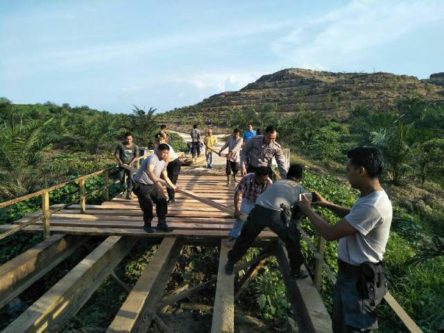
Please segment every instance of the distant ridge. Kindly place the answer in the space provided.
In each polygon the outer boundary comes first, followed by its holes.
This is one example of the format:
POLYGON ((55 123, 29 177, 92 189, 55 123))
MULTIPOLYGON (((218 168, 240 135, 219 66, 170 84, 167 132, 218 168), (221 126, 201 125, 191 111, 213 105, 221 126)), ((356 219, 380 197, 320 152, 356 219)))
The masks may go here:
POLYGON ((168 118, 170 122, 192 122, 195 117, 223 121, 227 113, 238 112, 252 108, 258 109, 268 106, 273 105, 277 111, 285 115, 303 111, 319 112, 330 118, 347 118, 352 110, 358 106, 368 106, 381 111, 392 108, 400 99, 418 97, 429 102, 444 103, 444 73, 432 74, 428 80, 420 80, 413 76, 401 75, 380 72, 372 73, 337 73, 293 68, 282 70, 272 74, 264 75, 254 82, 235 92, 224 92, 211 96, 196 105, 175 109, 161 116, 168 118))

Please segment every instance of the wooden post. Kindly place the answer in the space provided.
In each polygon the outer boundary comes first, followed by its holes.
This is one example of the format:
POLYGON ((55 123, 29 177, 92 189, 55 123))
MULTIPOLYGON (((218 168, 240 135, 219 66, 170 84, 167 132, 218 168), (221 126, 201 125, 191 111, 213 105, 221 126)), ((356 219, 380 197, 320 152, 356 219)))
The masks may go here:
POLYGON ((86 211, 86 197, 85 182, 85 178, 81 178, 79 181, 79 185, 80 201, 80 211, 81 213, 85 213, 86 211))
POLYGON ((107 169, 104 173, 104 199, 105 201, 109 201, 109 172, 107 169))
POLYGON ((50 222, 49 193, 48 191, 44 191, 41 196, 42 200, 42 218, 43 222, 44 238, 47 239, 50 235, 50 222))
POLYGON ((326 240, 320 235, 319 236, 318 249, 318 253, 314 255, 316 256, 314 274, 314 283, 316 287, 316 288, 319 292, 321 290, 322 280, 323 265, 324 259, 324 252, 326 240))

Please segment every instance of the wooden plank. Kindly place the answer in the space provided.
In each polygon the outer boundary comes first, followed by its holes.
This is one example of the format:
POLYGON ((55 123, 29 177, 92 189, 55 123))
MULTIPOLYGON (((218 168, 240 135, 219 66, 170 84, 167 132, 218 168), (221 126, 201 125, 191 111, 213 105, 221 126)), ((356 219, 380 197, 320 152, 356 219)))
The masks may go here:
MULTIPOLYGON (((137 228, 139 229, 143 227, 143 221, 137 222, 124 222, 124 223, 116 221, 86 221, 72 220, 58 219, 52 221, 52 226, 87 227, 91 227, 100 228, 104 227, 109 228, 124 228, 133 229, 137 228)), ((205 230, 224 230, 229 231, 231 228, 231 224, 206 223, 182 222, 172 222, 169 220, 167 220, 169 227, 176 229, 182 229, 205 230)), ((152 226, 157 226, 157 219, 153 221, 152 226)), ((35 224, 38 225, 43 225, 42 222, 35 224)))
POLYGON ((181 242, 175 237, 165 237, 158 249, 153 259, 148 263, 139 279, 121 307, 111 324, 108 328, 107 332, 128 332, 145 331, 149 328, 151 321, 156 313, 156 305, 162 297, 164 289, 169 279, 171 273, 180 254, 181 247, 181 242))
MULTIPOLYGON (((143 224, 143 220, 142 216, 124 216, 116 215, 118 216, 104 215, 78 215, 80 216, 72 215, 63 214, 59 215, 54 215, 52 223, 56 224, 81 222, 87 225, 94 225, 94 223, 108 223, 112 225, 120 226, 124 227, 134 225, 132 226, 143 224)), ((184 225, 192 223, 212 225, 220 224, 221 225, 232 226, 235 220, 227 217, 222 218, 208 217, 210 218, 198 217, 174 216, 167 216, 167 223, 177 223, 177 225, 184 225)), ((38 221, 35 225, 42 224, 42 221, 38 221)), ((157 216, 152 221, 157 222, 157 216)))
MULTIPOLYGON (((111 235, 130 236, 139 237, 156 238, 161 237, 166 233, 158 232, 150 234, 145 232, 142 228, 138 229, 115 228, 95 227, 74 227, 54 226, 50 229, 55 233, 63 233, 77 235, 87 235, 102 236, 111 235)), ((172 233, 167 233, 167 235, 178 236, 207 237, 215 237, 213 238, 227 237, 227 234, 225 230, 203 230, 181 229, 173 229, 172 233)), ((276 239, 276 234, 270 231, 262 231, 258 237, 266 239, 276 239)), ((22 230, 26 232, 41 232, 43 227, 36 225, 38 226, 28 226, 22 230)), ((10 230, 14 226, 8 225, 0 225, 0 231, 10 230)))
POLYGON ((422 333, 422 331, 413 320, 407 313, 399 304, 396 300, 391 294, 388 291, 384 297, 384 299, 400 319, 409 331, 409 332, 416 333, 422 333))
POLYGON ((88 239, 84 237, 80 238, 72 236, 54 235, 30 249, 0 266, 0 308, 1 308, 19 295, 31 285, 51 270, 70 255, 81 245, 88 239))
POLYGON ((136 240, 129 238, 124 238, 116 236, 109 237, 75 267, 13 322, 3 331, 12 333, 21 332, 38 332, 48 330, 60 330, 64 322, 77 313, 80 308, 84 305, 94 292, 111 272, 114 268, 129 251, 136 240))
POLYGON ((219 267, 218 271, 216 293, 214 302, 212 326, 211 331, 213 333, 217 333, 221 332, 225 333, 234 332, 234 274, 228 275, 225 274, 224 266, 227 260, 227 255, 230 248, 221 240, 219 263, 219 267))
POLYGON ((311 278, 309 277, 302 279, 294 280, 289 277, 290 270, 288 256, 285 248, 284 248, 281 242, 277 248, 276 254, 287 290, 287 295, 292 305, 293 312, 296 316, 296 320, 299 326, 300 332, 317 332, 321 333, 326 332, 332 332, 332 322, 319 293, 315 287, 311 278))

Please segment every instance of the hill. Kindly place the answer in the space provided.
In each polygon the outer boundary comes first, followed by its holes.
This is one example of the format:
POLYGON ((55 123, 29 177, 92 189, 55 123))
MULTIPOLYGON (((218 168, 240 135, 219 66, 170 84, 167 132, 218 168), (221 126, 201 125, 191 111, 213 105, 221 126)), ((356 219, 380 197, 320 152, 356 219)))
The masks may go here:
POLYGON ((257 111, 264 108, 273 107, 275 111, 285 115, 290 115, 301 111, 320 112, 328 118, 342 119, 347 118, 352 110, 359 106, 369 106, 377 110, 386 110, 394 107, 399 100, 415 97, 430 102, 444 103, 444 73, 432 74, 429 80, 420 80, 413 76, 401 75, 380 72, 376 73, 338 73, 300 69, 285 69, 272 74, 262 76, 256 81, 235 92, 225 92, 211 96, 196 105, 175 109, 160 116, 177 125, 186 124, 200 119, 205 120, 211 119, 214 123, 222 125, 225 119, 234 112, 245 111, 253 109, 257 111))

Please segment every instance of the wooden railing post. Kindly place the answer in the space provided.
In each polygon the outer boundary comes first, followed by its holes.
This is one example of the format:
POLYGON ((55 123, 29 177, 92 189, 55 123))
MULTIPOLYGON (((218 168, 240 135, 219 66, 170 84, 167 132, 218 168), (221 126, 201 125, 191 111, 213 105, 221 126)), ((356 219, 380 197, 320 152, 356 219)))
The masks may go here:
POLYGON ((49 193, 48 191, 44 191, 41 195, 42 203, 42 215, 43 223, 44 237, 45 239, 49 237, 50 235, 50 210, 49 197, 49 193))
POLYGON ((109 201, 109 170, 106 170, 104 173, 104 199, 105 201, 109 201))
POLYGON ((81 213, 85 213, 86 211, 86 195, 85 182, 85 178, 81 178, 79 181, 79 185, 80 203, 80 211, 81 213))
POLYGON ((314 283, 317 290, 319 291, 321 290, 322 280, 323 265, 324 259, 324 252, 326 240, 323 237, 319 235, 318 249, 318 253, 314 255, 316 258, 315 262, 314 277, 314 283))

